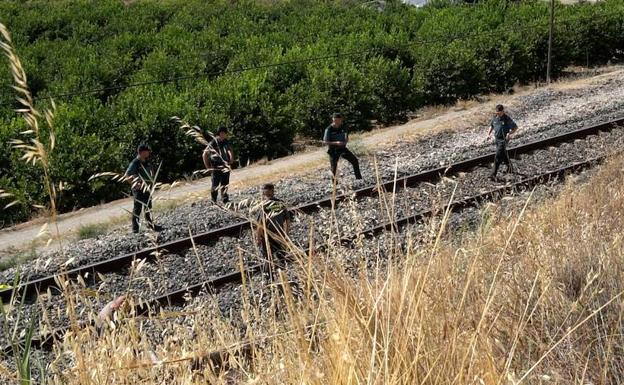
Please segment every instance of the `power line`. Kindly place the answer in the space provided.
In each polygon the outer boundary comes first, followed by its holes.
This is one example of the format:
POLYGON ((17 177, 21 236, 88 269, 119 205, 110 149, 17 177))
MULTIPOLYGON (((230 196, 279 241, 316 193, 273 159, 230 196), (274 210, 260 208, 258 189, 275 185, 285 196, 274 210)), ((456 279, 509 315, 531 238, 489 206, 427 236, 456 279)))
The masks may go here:
MULTIPOLYGON (((272 68, 289 65, 309 63, 331 59, 343 58, 362 55, 382 50, 384 48, 369 48, 371 49, 360 50, 314 57, 259 65, 242 67, 176 77, 133 83, 125 85, 113 86, 53 95, 47 95, 33 98, 34 101, 45 99, 60 99, 78 96, 139 87, 151 85, 173 83, 188 80, 246 72, 248 71, 272 68)), ((416 44, 423 44, 450 43, 457 41, 478 37, 499 36, 503 33, 530 31, 537 27, 548 25, 548 21, 544 22, 537 22, 517 29, 503 28, 485 32, 478 32, 470 34, 452 36, 448 36, 432 39, 416 39, 399 48, 409 48, 416 44)), ((562 19, 558 22, 563 23, 584 19, 584 17, 562 19)), ((6 106, 13 105, 15 101, 0 102, 0 106, 6 106)), ((612 15, 604 14, 600 17, 607 17, 612 15)))

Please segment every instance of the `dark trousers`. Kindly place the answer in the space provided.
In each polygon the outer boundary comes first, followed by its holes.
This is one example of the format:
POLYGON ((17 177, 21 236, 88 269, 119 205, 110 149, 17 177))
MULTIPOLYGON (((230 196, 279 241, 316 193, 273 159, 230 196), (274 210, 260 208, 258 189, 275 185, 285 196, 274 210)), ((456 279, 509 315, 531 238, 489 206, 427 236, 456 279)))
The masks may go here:
POLYGON ((496 147, 495 164, 493 173, 494 177, 496 175, 501 164, 503 163, 507 164, 508 170, 511 170, 511 165, 506 146, 507 142, 505 140, 501 140, 497 139, 496 142, 496 147))
POLYGON ((151 217, 152 202, 151 197, 149 192, 137 191, 133 191, 134 202, 132 220, 132 229, 135 233, 139 231, 139 226, 141 213, 145 210, 145 218, 149 225, 153 227, 152 215, 151 217))
POLYGON ((328 153, 330 157, 331 171, 335 178, 336 175, 338 162, 341 157, 348 161, 348 162, 352 164, 356 180, 357 179, 362 179, 359 166, 359 162, 357 158, 350 150, 346 148, 329 149, 328 153))
POLYGON ((212 172, 212 180, 211 197, 213 202, 216 202, 217 200, 219 190, 220 190, 223 202, 226 203, 230 200, 227 192, 229 183, 230 174, 229 170, 223 171, 215 168, 212 172))
POLYGON ((260 246, 260 252, 263 259, 267 262, 271 261, 272 263, 277 264, 278 267, 283 267, 283 264, 286 260, 287 252, 282 244, 276 240, 269 237, 268 242, 265 239, 260 246))

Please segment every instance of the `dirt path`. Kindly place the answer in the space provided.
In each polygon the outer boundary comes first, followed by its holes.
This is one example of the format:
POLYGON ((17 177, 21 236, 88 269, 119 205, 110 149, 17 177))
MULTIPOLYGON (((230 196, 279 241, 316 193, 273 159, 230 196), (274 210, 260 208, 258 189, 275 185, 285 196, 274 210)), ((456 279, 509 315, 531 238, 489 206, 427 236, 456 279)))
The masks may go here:
MULTIPOLYGON (((482 122, 491 114, 494 104, 508 102, 518 97, 536 92, 536 88, 526 88, 511 96, 492 96, 488 101, 480 103, 474 102, 460 103, 446 110, 432 109, 425 111, 424 116, 402 125, 375 130, 371 132, 352 136, 351 146, 361 151, 391 147, 396 141, 413 139, 444 130, 473 126, 482 122)), ((274 182, 289 176, 308 173, 316 169, 326 166, 327 158, 324 148, 297 154, 263 164, 259 164, 233 171, 231 189, 234 190, 270 181, 274 182)), ((129 218, 128 210, 132 208, 132 199, 122 199, 98 206, 59 216, 57 224, 60 237, 66 240, 75 239, 81 227, 106 223, 128 226, 129 218)), ((42 246, 43 241, 37 241, 37 237, 45 220, 41 219, 25 223, 18 226, 0 231, 0 256, 14 254, 18 251, 42 246)), ((205 178, 197 181, 177 186, 169 191, 158 194, 165 200, 168 207, 179 202, 208 198, 210 190, 210 178, 205 178)), ((581 79, 565 81, 550 86, 554 89, 571 89, 583 86, 600 77, 622 71, 620 67, 614 67, 599 75, 581 79)))

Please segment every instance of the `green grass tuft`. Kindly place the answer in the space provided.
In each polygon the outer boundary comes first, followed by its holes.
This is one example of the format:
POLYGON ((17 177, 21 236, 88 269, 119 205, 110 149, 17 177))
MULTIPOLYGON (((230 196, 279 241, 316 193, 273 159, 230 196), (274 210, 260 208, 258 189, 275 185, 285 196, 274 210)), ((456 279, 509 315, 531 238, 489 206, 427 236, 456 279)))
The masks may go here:
POLYGON ((101 235, 106 234, 109 226, 107 224, 103 224, 97 223, 98 224, 93 224, 81 225, 78 231, 78 235, 79 239, 84 239, 95 238, 101 235))

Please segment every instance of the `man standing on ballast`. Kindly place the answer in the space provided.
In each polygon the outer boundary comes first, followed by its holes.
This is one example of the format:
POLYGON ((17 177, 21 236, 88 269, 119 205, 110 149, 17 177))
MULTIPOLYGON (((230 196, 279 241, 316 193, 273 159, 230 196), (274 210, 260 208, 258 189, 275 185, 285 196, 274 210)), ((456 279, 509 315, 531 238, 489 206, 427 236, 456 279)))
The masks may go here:
POLYGON ((352 164, 356 180, 362 179, 359 166, 359 162, 356 156, 346 147, 348 142, 348 129, 343 123, 343 118, 342 114, 337 112, 332 115, 332 124, 325 129, 323 140, 323 144, 328 145, 328 153, 330 157, 331 170, 334 178, 336 178, 338 160, 342 157, 352 164))
POLYGON ((490 179, 496 181, 498 169, 502 163, 507 163, 507 172, 511 172, 512 168, 507 149, 507 143, 518 128, 512 118, 505 113, 503 105, 496 105, 496 114, 492 120, 490 126, 488 133, 488 141, 489 141, 493 131, 496 145, 496 150, 494 170, 490 176, 490 179))
POLYGON ((223 203, 229 203, 228 189, 231 169, 231 162, 234 160, 232 148, 227 138, 228 134, 228 129, 224 126, 220 126, 217 131, 217 135, 214 138, 208 145, 204 151, 202 156, 204 164, 207 170, 212 170, 212 177, 211 198, 215 204, 220 190, 223 203))

